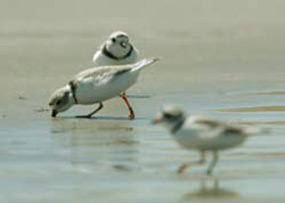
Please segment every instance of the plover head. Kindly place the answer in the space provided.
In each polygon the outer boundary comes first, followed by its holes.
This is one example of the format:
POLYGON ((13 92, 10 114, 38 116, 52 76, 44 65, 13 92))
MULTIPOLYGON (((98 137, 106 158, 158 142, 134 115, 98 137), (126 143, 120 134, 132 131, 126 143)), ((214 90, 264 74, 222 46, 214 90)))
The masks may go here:
POLYGON ((111 34, 108 39, 103 46, 103 50, 104 54, 114 59, 120 60, 121 59, 127 58, 131 53, 133 49, 133 48, 129 41, 129 38, 126 32, 118 31, 111 34))
POLYGON ((181 127, 184 122, 185 118, 185 114, 183 110, 180 108, 174 105, 165 105, 160 112, 158 112, 155 118, 152 123, 155 124, 160 124, 172 132, 176 131, 177 129, 181 127))
POLYGON ((49 101, 49 105, 51 108, 51 116, 54 117, 60 112, 62 112, 68 110, 74 103, 70 87, 68 86, 66 86, 55 91, 51 96, 49 101))

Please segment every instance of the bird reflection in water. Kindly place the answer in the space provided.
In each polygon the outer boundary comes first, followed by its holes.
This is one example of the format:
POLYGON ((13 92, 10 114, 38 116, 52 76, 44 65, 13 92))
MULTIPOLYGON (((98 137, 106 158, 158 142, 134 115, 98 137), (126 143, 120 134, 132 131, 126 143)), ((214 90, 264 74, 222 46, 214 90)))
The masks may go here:
POLYGON ((220 180, 216 177, 214 177, 212 181, 211 179, 213 178, 201 178, 200 183, 200 189, 193 192, 186 193, 183 197, 184 200, 199 199, 237 199, 239 198, 239 194, 237 192, 229 190, 230 189, 220 188, 219 181, 220 180), (207 185, 207 180, 209 180, 208 183, 207 185), (211 184, 212 184, 212 186, 208 186, 211 184))
POLYGON ((114 171, 131 171, 138 168, 137 157, 139 153, 138 146, 139 141, 136 136, 136 132, 129 121, 117 119, 117 120, 106 121, 103 119, 97 119, 97 123, 89 120, 77 122, 79 121, 73 118, 71 119, 58 119, 53 122, 51 130, 54 136, 53 137, 56 143, 60 146, 64 146, 65 154, 65 160, 68 160, 74 170, 81 172, 87 172, 91 173, 98 172, 106 172, 106 170, 114 171))

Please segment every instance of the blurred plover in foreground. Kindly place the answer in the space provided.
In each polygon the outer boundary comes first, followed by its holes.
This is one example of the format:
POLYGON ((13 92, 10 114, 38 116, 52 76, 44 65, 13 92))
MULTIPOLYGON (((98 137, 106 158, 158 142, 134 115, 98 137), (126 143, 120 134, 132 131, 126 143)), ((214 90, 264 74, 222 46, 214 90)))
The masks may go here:
POLYGON ((139 54, 138 51, 135 46, 132 45, 129 40, 127 33, 120 31, 118 31, 111 34, 98 51, 94 54, 93 59, 95 66, 116 65, 121 65, 132 64, 136 62, 137 62, 139 54))
POLYGON ((177 141, 179 145, 187 149, 191 149, 196 150, 200 152, 200 160, 193 162, 185 163, 178 168, 178 173, 182 173, 188 166, 195 165, 203 164, 205 161, 205 153, 209 151, 213 153, 213 159, 210 164, 206 172, 209 176, 211 174, 215 166, 218 161, 218 151, 227 149, 235 147, 243 143, 249 135, 257 134, 261 131, 255 128, 249 127, 244 127, 232 125, 220 121, 212 118, 201 116, 190 116, 186 115, 184 111, 178 107, 173 105, 165 105, 162 109, 156 116, 152 123, 155 124, 160 124, 164 127, 169 130, 173 138, 177 141))
POLYGON ((138 62, 134 64, 125 65, 119 66, 107 66, 97 67, 85 70, 76 75, 74 79, 69 82, 66 86, 59 89, 54 92, 51 97, 49 102, 52 112, 51 116, 54 117, 60 112, 63 112, 67 110, 72 106, 76 104, 87 105, 99 103, 99 107, 89 114, 84 116, 79 116, 77 117, 89 118, 97 112, 103 108, 103 101, 110 99, 114 97, 119 96, 123 99, 127 106, 130 112, 129 117, 130 119, 134 119, 135 115, 131 106, 128 101, 127 97, 123 92, 131 86, 136 83, 138 77, 141 70, 148 65, 152 64, 158 60, 157 58, 151 58, 147 59, 143 59, 138 62))

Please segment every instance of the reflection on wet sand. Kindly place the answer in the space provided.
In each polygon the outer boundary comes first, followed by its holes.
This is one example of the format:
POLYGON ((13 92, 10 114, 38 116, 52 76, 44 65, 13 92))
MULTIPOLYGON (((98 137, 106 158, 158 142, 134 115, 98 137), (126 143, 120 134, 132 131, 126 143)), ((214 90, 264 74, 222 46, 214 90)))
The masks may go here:
POLYGON ((237 192, 222 188, 221 189, 219 185, 219 181, 218 177, 214 177, 212 181, 211 179, 213 178, 201 178, 200 181, 200 187, 198 190, 191 192, 187 193, 184 195, 183 196, 183 200, 202 199, 237 199, 240 197, 238 193, 237 192), (207 182, 208 180, 208 185, 211 184, 213 184, 213 186, 207 186, 207 182))
POLYGON ((84 119, 80 118, 80 119, 73 117, 59 117, 52 120, 51 133, 55 134, 56 133, 62 133, 80 131, 85 131, 87 132, 91 130, 92 131, 102 130, 111 131, 129 131, 133 130, 133 128, 128 118, 120 117, 96 117, 89 119, 84 119))
POLYGON ((266 125, 264 124, 269 125, 278 125, 283 126, 285 125, 285 121, 253 121, 251 122, 238 122, 238 124, 245 125, 266 125))
POLYGON ((241 96, 248 96, 263 95, 285 95, 285 91, 265 91, 263 92, 259 92, 245 93, 239 95, 241 96))
POLYGON ((69 149, 69 160, 71 164, 76 171, 83 172, 87 171, 91 172, 106 170, 129 171, 137 167, 137 155, 139 154, 138 141, 136 138, 135 133, 130 122, 113 120, 112 122, 105 121, 95 122, 91 120, 87 120, 78 122, 78 119, 60 119, 59 122, 53 122, 52 131, 54 135, 54 138, 58 144, 64 146, 69 149))
POLYGON ((284 112, 285 110, 285 106, 258 106, 256 107, 241 107, 237 108, 221 109, 213 110, 213 112, 284 112))

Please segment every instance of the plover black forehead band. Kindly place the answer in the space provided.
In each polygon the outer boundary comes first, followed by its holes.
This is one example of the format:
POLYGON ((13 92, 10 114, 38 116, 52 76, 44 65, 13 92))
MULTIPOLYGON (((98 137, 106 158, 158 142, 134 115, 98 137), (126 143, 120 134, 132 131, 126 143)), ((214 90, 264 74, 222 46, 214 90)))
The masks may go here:
POLYGON ((176 118, 181 116, 183 114, 181 113, 173 114, 166 112, 164 112, 162 113, 164 117, 171 118, 176 118))
POLYGON ((112 53, 107 50, 106 45, 103 47, 102 53, 106 56, 115 60, 122 60, 128 57, 132 54, 133 48, 132 44, 131 46, 130 44, 130 51, 125 55, 121 57, 114 56, 112 53))
POLYGON ((70 86, 73 99, 74 99, 75 104, 78 104, 78 101, 75 93, 76 89, 76 83, 75 85, 73 81, 71 81, 67 84, 70 86))
POLYGON ((117 35, 116 37, 129 37, 127 35, 119 34, 121 35, 117 35))

